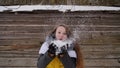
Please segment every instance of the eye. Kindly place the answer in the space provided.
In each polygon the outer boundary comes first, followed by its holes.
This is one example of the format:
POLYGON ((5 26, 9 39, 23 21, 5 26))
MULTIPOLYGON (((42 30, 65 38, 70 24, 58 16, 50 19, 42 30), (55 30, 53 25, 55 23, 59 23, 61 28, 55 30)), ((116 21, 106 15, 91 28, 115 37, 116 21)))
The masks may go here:
POLYGON ((66 33, 62 33, 65 35, 66 35, 66 33))

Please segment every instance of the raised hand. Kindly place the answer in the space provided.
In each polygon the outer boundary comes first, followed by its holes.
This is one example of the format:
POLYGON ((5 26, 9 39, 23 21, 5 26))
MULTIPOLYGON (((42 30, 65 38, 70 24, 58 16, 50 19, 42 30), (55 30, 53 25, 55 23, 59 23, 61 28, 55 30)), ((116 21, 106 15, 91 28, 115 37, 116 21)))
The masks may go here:
POLYGON ((56 45, 53 44, 55 43, 51 43, 48 48, 50 48, 48 50, 48 54, 51 56, 55 56, 56 50, 56 45))
POLYGON ((68 47, 65 46, 61 47, 61 50, 59 54, 58 55, 59 57, 63 57, 67 52, 67 48, 68 47))

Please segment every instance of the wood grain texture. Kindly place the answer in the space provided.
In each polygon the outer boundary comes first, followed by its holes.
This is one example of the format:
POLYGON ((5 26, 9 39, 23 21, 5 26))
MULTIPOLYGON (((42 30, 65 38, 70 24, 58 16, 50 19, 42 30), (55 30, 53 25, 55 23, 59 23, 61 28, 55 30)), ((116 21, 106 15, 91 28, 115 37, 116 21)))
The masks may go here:
POLYGON ((52 30, 55 25, 59 24, 59 23, 68 25, 73 32, 76 39, 81 47, 82 52, 84 57, 85 64, 85 68, 120 68, 120 62, 119 64, 120 54, 120 13, 119 11, 113 12, 115 11, 111 11, 105 12, 101 11, 79 12, 71 12, 65 13, 48 11, 49 12, 45 11, 45 12, 38 11, 36 12, 29 12, 31 13, 26 12, 10 13, 0 13, 0 68, 36 68, 36 65, 39 54, 38 53, 40 47, 45 40, 46 36, 49 32, 51 30, 52 30))

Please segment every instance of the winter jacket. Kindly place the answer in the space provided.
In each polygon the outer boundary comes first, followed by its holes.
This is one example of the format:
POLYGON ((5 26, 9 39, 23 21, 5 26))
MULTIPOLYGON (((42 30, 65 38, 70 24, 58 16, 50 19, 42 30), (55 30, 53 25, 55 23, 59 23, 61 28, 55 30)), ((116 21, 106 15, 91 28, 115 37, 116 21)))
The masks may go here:
MULTIPOLYGON (((62 58, 54 57, 53 58, 49 56, 47 51, 48 50, 48 46, 50 45, 46 42, 44 42, 39 51, 39 58, 38 58, 37 66, 38 68, 47 68, 48 66, 52 66, 50 65, 51 62, 52 64, 54 63, 53 61, 57 62, 58 61, 59 63, 58 65, 61 65, 61 68, 63 67, 63 68, 76 68, 76 59, 77 57, 76 57, 76 54, 74 50, 69 50, 69 51, 67 51, 67 53, 62 58), (53 62, 53 63, 52 62, 53 62)), ((53 65, 53 67, 51 67, 52 68, 56 67, 53 65)))

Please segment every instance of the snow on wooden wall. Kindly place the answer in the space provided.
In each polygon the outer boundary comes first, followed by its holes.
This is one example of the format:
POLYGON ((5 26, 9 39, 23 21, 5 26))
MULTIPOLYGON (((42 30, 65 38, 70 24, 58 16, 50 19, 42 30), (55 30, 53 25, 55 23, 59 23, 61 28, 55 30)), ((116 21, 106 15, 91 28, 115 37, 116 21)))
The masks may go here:
POLYGON ((47 34, 55 25, 59 24, 59 23, 68 25, 73 31, 73 32, 81 47, 84 58, 85 66, 85 68, 120 68, 120 12, 118 11, 86 11, 70 12, 64 13, 56 11, 34 11, 32 12, 12 12, 14 13, 2 12, 0 14, 0 68, 36 68, 36 66, 38 55, 38 51, 45 38, 47 34))
POLYGON ((0 0, 0 5, 39 5, 37 4, 41 5, 39 4, 44 5, 96 5, 109 6, 120 6, 120 0, 0 0))

